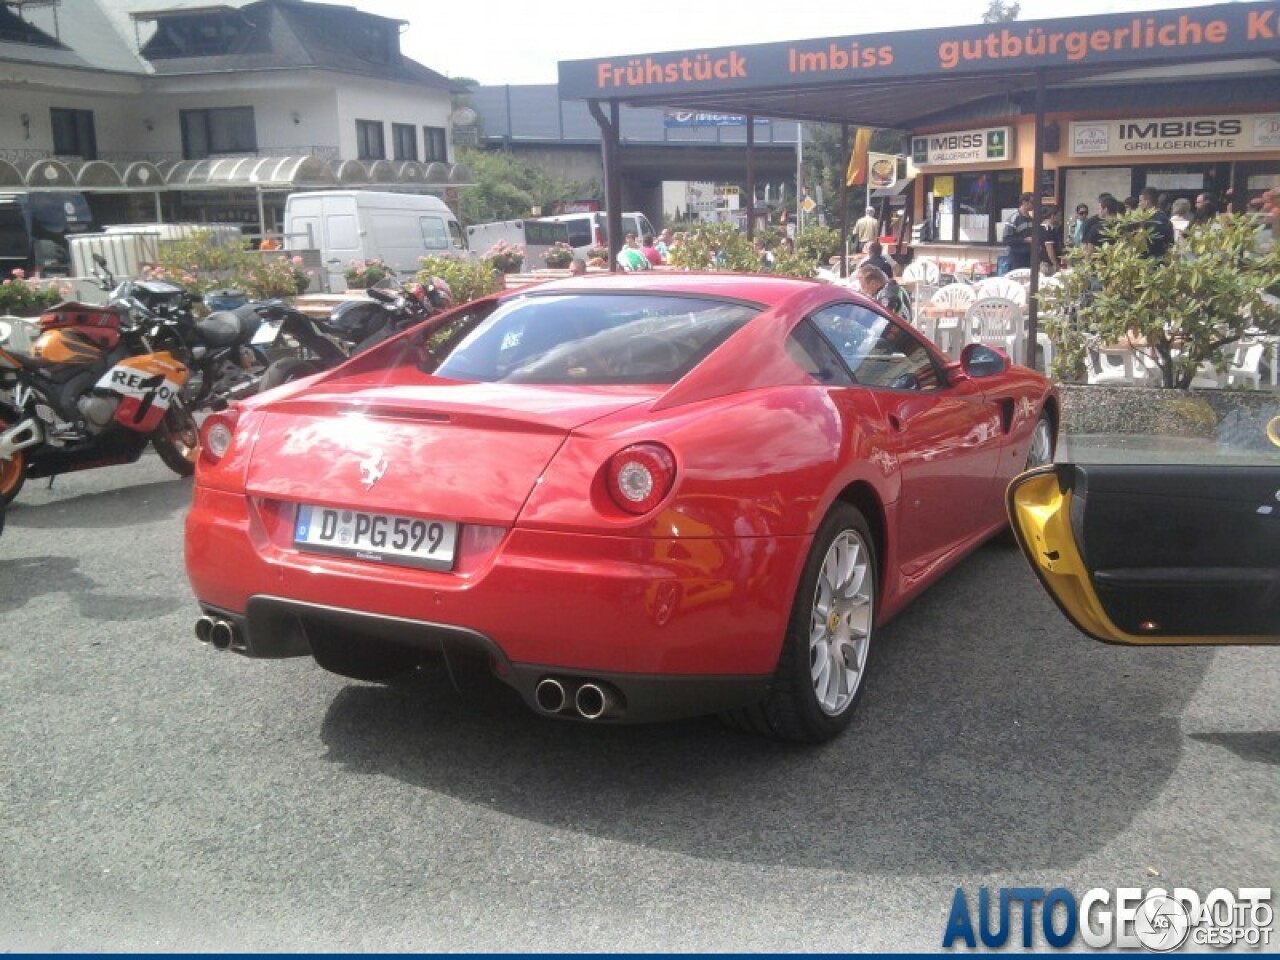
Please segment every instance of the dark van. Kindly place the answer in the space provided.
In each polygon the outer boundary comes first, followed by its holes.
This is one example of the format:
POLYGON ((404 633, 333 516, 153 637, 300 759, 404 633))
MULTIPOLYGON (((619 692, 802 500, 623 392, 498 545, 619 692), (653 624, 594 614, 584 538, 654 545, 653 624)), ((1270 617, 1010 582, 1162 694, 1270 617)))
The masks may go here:
POLYGON ((83 194, 71 191, 35 191, 22 193, 0 193, 0 276, 8 278, 14 269, 22 269, 30 275, 38 272, 41 276, 70 275, 72 266, 68 238, 78 234, 92 232, 94 227, 89 206, 83 194))

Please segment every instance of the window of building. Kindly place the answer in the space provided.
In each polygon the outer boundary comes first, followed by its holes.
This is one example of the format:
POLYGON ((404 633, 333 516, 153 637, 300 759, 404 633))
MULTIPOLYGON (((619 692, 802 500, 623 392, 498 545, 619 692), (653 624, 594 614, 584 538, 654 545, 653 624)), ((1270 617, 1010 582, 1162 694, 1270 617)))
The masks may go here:
POLYGON ((1018 206, 1018 198, 1023 191, 1021 170, 930 175, 926 180, 926 198, 933 240, 944 242, 992 244, 1000 243, 1001 224, 1011 216, 1018 206))
POLYGON ((225 55, 234 53, 261 52, 266 42, 261 38, 254 42, 254 25, 239 12, 226 10, 205 13, 164 16, 157 18, 156 33, 141 50, 146 59, 158 60, 188 57, 225 55))
POLYGON ((384 124, 379 121, 356 120, 357 134, 357 159, 362 160, 377 160, 386 158, 386 152, 384 136, 384 124))
POLYGON ((424 127, 425 147, 424 159, 428 162, 437 161, 448 162, 446 132, 444 128, 430 127, 424 127))
POLYGON ((416 161, 418 156, 416 127, 414 125, 398 124, 392 123, 392 129, 394 157, 397 161, 416 161))
POLYGON ((95 125, 93 112, 89 110, 51 108, 50 113, 54 149, 54 153, 61 156, 74 156, 86 160, 92 160, 97 158, 95 125))
POLYGON ((65 45, 55 38, 45 33, 26 21, 7 4, 0 3, 0 42, 15 43, 65 49, 65 45))
POLYGON ((398 41, 395 34, 380 23, 365 23, 359 25, 346 37, 350 51, 360 58, 374 63, 385 64, 391 63, 398 50, 398 41))
POLYGON ((256 153, 257 147, 254 107, 233 107, 189 110, 180 111, 184 158, 189 159, 201 159, 214 154, 256 153))

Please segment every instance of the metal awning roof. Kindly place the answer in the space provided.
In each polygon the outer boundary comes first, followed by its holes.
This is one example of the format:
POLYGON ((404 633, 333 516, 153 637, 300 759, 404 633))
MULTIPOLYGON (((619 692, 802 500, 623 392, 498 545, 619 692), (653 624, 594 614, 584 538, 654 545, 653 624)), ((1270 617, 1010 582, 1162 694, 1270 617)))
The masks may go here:
POLYGON ((274 157, 222 157, 154 164, 142 161, 107 162, 45 158, 22 165, 0 160, 0 187, 35 189, 71 189, 92 192, 150 192, 169 189, 195 190, 250 189, 273 191, 349 186, 357 188, 374 186, 393 190, 414 187, 423 190, 472 185, 472 171, 464 164, 376 161, 369 165, 359 161, 344 161, 333 164, 315 155, 274 157))

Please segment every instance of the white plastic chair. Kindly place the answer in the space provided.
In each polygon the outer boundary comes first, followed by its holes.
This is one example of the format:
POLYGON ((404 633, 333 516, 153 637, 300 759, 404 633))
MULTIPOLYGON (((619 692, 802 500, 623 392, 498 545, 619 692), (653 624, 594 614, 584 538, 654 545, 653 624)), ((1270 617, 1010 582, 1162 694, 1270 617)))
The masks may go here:
MULTIPOLYGON (((933 317, 932 334, 929 338, 949 355, 955 355, 964 344, 965 338, 960 316, 933 317)), ((973 288, 967 284, 956 283, 941 287, 934 292, 929 302, 933 305, 944 308, 957 314, 967 310, 976 298, 973 288)))
POLYGON ((33 340, 30 322, 14 315, 0 316, 0 342, 10 351, 26 353, 30 351, 33 340))
POLYGON ((1237 346, 1235 357, 1226 372, 1227 384, 1233 386, 1240 382, 1247 381, 1252 389, 1257 390, 1261 388, 1261 362, 1269 344, 1260 340, 1242 340, 1237 346))
POLYGON ((967 309, 977 298, 974 288, 967 284, 955 283, 938 288, 931 297, 930 303, 952 309, 967 309))
POLYGON ((976 300, 970 305, 966 318, 966 328, 967 342, 975 342, 1003 348, 1012 356, 1018 357, 1018 349, 1023 337, 1021 309, 1018 304, 1007 298, 983 297, 976 300))
POLYGON ((1023 284, 1006 276, 988 278, 976 284, 976 294, 978 298, 998 298, 1011 300, 1018 305, 1025 305, 1027 300, 1027 290, 1023 284))
POLYGON ((1007 272, 1004 276, 1007 279, 1022 283, 1029 283, 1031 272, 1029 268, 1018 268, 1007 272))
POLYGON ((928 259, 916 259, 906 266, 902 275, 902 281, 915 281, 933 287, 938 286, 940 281, 940 273, 937 263, 928 259))

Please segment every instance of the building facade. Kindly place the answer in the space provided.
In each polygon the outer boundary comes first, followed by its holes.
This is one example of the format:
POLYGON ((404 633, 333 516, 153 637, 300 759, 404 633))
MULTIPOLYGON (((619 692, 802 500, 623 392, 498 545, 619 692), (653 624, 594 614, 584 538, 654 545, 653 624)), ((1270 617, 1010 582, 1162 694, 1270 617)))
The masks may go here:
POLYGON ((275 231, 288 184, 252 178, 249 165, 237 165, 241 181, 226 160, 260 157, 312 157, 307 186, 373 184, 393 189, 445 190, 456 181, 450 132, 452 82, 399 52, 401 22, 348 8, 290 0, 226 1, 215 7, 177 0, 44 0, 0 5, 0 162, 0 189, 85 188, 99 223, 154 219, 158 205, 165 218, 242 223, 250 231, 275 231), (140 187, 128 182, 124 172, 140 163, 157 171, 140 187))

